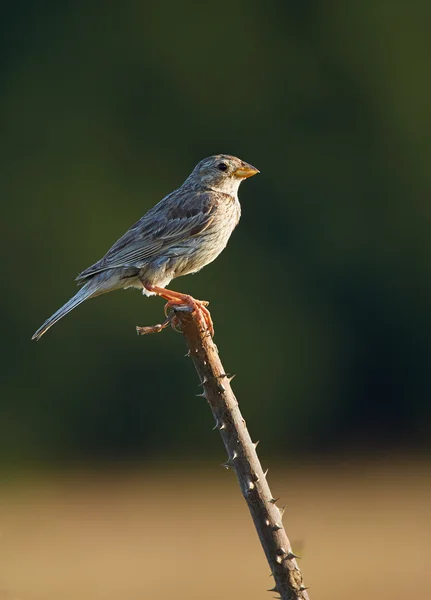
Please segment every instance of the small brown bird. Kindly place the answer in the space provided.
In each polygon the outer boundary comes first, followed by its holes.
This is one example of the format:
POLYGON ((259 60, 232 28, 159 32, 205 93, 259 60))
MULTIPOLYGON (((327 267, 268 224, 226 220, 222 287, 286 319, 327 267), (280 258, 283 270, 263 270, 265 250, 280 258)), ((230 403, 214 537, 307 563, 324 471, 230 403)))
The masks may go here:
MULTIPOLYGON (((157 295, 167 300, 166 309, 180 305, 187 305, 200 312, 211 334, 213 330, 211 318, 204 302, 195 299, 188 295, 166 289, 171 280, 177 277, 198 271, 211 262, 222 252, 240 219, 241 209, 237 195, 240 182, 260 172, 256 168, 236 157, 221 154, 206 158, 198 164, 180 188, 165 197, 126 232, 111 248, 104 257, 78 275, 76 279, 82 287, 71 299, 48 319, 31 338, 37 340, 55 323, 85 300, 117 289, 133 287, 140 288, 145 296, 157 295)), ((160 330, 163 326, 156 326, 153 330, 160 330)))

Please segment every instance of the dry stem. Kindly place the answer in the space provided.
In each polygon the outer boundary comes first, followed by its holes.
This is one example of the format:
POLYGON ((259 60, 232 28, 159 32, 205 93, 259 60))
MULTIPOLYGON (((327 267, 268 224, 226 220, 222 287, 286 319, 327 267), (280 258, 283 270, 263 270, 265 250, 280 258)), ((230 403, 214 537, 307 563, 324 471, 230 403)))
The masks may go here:
MULTIPOLYGON (((282 510, 277 507, 256 452, 257 443, 252 442, 230 384, 232 377, 226 374, 219 357, 217 348, 207 332, 200 329, 198 316, 186 307, 179 307, 175 311, 175 322, 184 335, 189 351, 203 388, 202 396, 208 401, 228 454, 228 459, 224 466, 235 471, 244 497, 247 503, 262 545, 275 580, 275 585, 270 591, 277 592, 282 600, 310 600, 303 582, 302 576, 282 522, 282 510)), ((138 333, 146 333, 145 328, 138 328, 138 333)))

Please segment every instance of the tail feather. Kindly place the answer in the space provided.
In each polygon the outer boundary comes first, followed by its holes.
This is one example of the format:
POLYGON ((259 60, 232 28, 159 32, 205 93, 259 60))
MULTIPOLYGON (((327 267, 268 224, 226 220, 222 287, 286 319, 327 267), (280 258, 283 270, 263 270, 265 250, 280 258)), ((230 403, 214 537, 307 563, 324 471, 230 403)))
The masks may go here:
POLYGON ((91 297, 99 294, 98 289, 99 286, 94 286, 94 282, 89 281, 65 304, 59 309, 49 318, 45 321, 41 327, 36 331, 32 337, 32 340, 39 340, 47 330, 84 301, 91 297))

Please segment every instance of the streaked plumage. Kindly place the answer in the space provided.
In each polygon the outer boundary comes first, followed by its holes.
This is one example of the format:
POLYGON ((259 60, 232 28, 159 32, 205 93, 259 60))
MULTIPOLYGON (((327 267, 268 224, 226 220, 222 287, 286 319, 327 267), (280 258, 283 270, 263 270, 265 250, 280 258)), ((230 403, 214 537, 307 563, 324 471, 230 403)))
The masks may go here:
MULTIPOLYGON (((31 339, 39 339, 52 325, 85 300, 116 289, 132 287, 140 288, 145 295, 163 295, 160 290, 168 285, 172 279, 197 271, 215 259, 225 247, 232 232, 238 223, 241 212, 237 194, 241 181, 257 173, 257 169, 235 157, 227 155, 216 155, 201 161, 180 188, 165 197, 126 232, 110 249, 104 257, 78 275, 77 280, 81 287, 77 294, 55 313, 37 330, 31 339)), ((170 301, 174 292, 169 291, 170 301)))

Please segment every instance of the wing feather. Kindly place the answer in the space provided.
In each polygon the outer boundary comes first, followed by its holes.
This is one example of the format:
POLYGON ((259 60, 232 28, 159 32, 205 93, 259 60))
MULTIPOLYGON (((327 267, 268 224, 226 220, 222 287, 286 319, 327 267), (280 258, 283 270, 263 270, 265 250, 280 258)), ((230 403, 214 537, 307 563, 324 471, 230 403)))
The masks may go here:
POLYGON ((147 213, 124 234, 110 249, 104 257, 78 275, 77 280, 83 280, 97 273, 111 268, 128 267, 140 268, 152 259, 169 251, 169 247, 175 247, 204 231, 212 222, 217 203, 213 193, 209 191, 200 192, 180 189, 167 196, 147 213))

